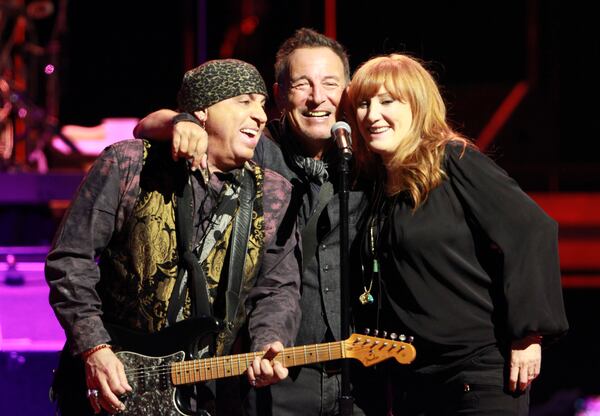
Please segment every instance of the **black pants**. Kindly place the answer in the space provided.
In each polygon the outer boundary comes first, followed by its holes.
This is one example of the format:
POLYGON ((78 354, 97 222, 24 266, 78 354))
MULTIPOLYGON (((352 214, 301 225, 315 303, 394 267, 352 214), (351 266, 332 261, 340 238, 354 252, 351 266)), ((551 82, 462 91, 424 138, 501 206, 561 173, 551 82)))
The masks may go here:
MULTIPOLYGON (((332 374, 313 367, 297 367, 290 369, 290 376, 281 382, 268 387, 253 390, 249 392, 244 405, 244 413, 249 416, 335 416, 340 414, 339 405, 339 400, 341 385, 341 374, 332 374)), ((361 416, 365 414, 355 402, 353 409, 353 416, 361 416)))
POLYGON ((495 347, 469 360, 455 369, 441 374, 431 375, 415 374, 407 367, 404 375, 394 371, 388 371, 389 393, 387 398, 391 408, 387 415, 434 416, 477 415, 494 416, 527 416, 529 412, 529 388, 524 392, 514 393, 507 391, 507 371, 505 360, 495 347))

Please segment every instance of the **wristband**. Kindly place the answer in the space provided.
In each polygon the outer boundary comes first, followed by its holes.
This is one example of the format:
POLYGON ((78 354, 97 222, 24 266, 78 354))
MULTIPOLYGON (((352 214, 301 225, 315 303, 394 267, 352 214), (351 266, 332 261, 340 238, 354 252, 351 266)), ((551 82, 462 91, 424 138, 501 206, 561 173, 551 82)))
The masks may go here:
POLYGON ((180 122, 185 121, 191 122, 198 125, 198 126, 203 127, 202 124, 199 119, 192 114, 185 112, 181 112, 172 117, 172 124, 174 125, 180 122))
POLYGON ((103 343, 85 351, 81 354, 84 361, 88 358, 94 353, 102 349, 107 348, 112 350, 112 346, 108 344, 103 343))

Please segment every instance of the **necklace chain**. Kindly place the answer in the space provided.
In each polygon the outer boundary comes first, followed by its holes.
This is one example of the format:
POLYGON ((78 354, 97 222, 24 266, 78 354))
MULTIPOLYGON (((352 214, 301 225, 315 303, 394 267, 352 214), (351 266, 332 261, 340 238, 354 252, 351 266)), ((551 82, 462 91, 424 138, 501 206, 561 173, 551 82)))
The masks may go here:
MULTIPOLYGON (((382 227, 394 206, 396 200, 396 196, 389 198, 385 198, 383 188, 380 186, 376 194, 368 224, 367 240, 368 252, 372 265, 368 287, 363 278, 363 293, 358 297, 362 305, 368 305, 374 303, 375 300, 372 294, 373 286, 373 282, 376 276, 380 280, 381 265, 379 261, 378 254, 382 227)), ((365 273, 363 268, 363 274, 365 273)))
POLYGON ((364 292, 359 296, 359 301, 364 305, 372 304, 374 302, 374 298, 371 293, 373 286, 374 276, 379 273, 379 264, 376 252, 376 244, 375 229, 378 228, 378 215, 371 218, 369 226, 369 249, 373 263, 372 266, 371 278, 369 283, 369 287, 363 285, 364 292))

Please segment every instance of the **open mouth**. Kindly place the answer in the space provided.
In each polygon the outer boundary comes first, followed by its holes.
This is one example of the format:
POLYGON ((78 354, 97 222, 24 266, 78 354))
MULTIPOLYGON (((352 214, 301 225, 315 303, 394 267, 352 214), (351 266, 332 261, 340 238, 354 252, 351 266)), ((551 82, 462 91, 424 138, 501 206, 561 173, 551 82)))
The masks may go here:
POLYGON ((259 129, 246 128, 244 128, 239 131, 244 134, 248 137, 252 139, 256 137, 258 134, 259 129))
POLYGON ((368 128, 369 133, 372 134, 378 134, 383 133, 389 130, 389 127, 387 126, 384 126, 380 127, 372 127, 368 128))
POLYGON ((327 111, 307 111, 302 113, 304 117, 317 118, 326 118, 330 116, 331 112, 327 111))

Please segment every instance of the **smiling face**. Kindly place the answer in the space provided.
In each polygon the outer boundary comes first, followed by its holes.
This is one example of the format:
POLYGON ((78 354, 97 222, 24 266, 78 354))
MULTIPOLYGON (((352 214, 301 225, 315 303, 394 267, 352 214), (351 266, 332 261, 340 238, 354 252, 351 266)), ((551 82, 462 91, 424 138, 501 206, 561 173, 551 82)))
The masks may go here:
POLYGON ((266 98, 263 94, 243 94, 219 102, 208 107, 204 112, 200 111, 198 117, 206 120, 205 126, 208 136, 208 164, 212 171, 227 171, 241 166, 253 156, 254 151, 267 120, 264 109, 266 98))
POLYGON ((275 84, 275 93, 279 106, 285 113, 290 126, 306 152, 311 156, 318 157, 332 144, 330 140, 331 135, 330 130, 336 119, 336 112, 346 85, 344 66, 339 56, 327 47, 318 47, 314 48, 300 48, 295 50, 289 55, 288 68, 289 73, 285 77, 284 85, 275 84))
POLYGON ((362 137, 371 151, 380 155, 384 163, 392 159, 399 145, 409 132, 413 121, 413 114, 409 102, 403 102, 393 97, 383 85, 382 85, 374 96, 364 98, 359 100, 356 106, 356 117, 359 130, 362 137))

